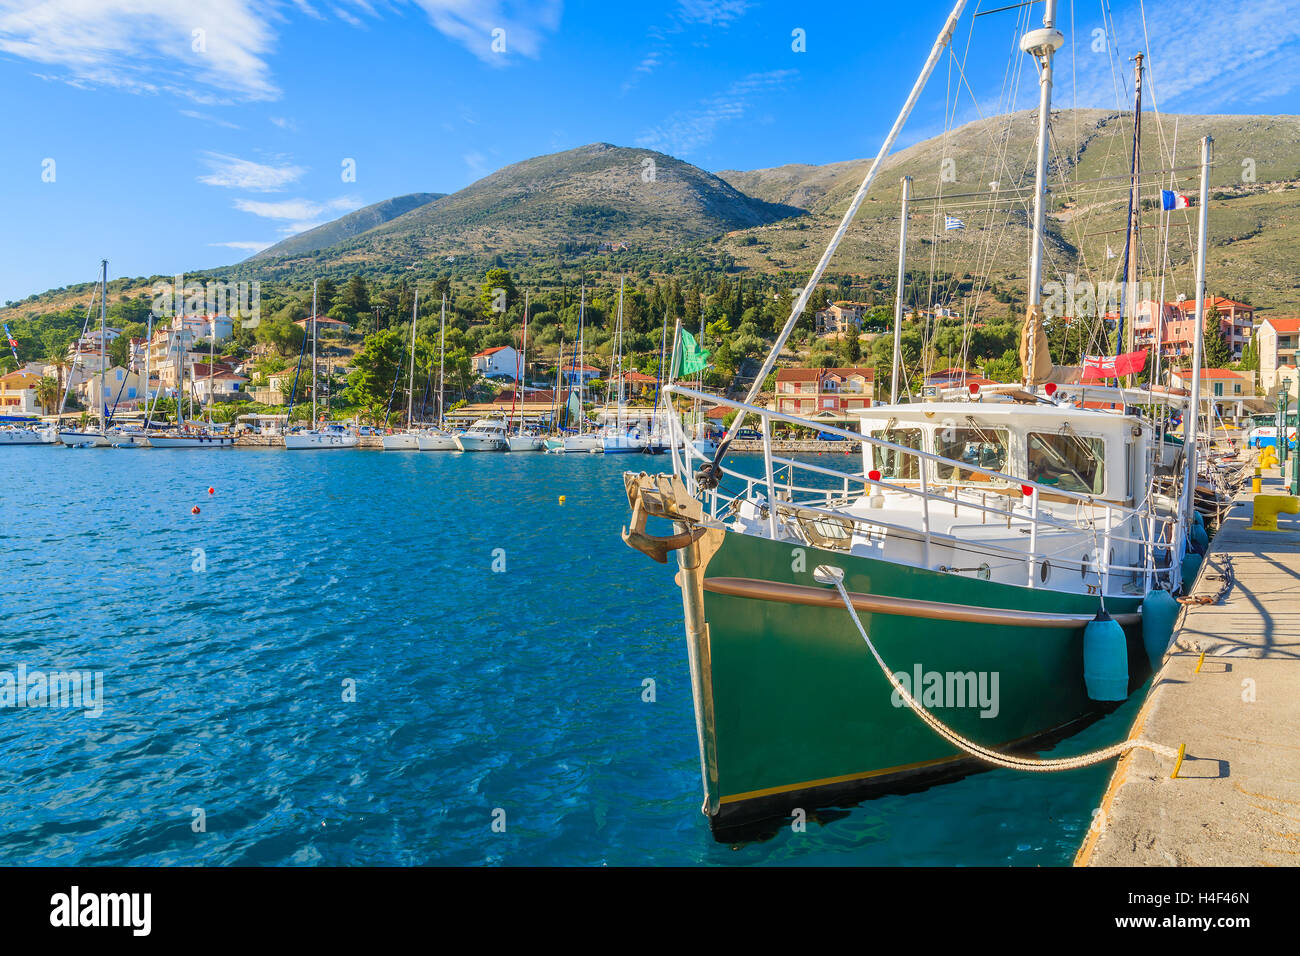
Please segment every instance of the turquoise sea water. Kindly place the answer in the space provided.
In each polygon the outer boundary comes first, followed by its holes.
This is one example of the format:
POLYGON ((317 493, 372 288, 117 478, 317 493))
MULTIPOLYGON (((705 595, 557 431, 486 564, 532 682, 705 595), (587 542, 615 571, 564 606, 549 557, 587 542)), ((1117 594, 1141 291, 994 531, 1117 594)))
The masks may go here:
MULTIPOLYGON (((621 471, 666 466, 663 458, 265 450, 184 451, 5 448, 0 491, 0 671, 102 671, 103 714, 89 719, 78 709, 0 708, 0 864, 599 864, 1060 865, 1072 860, 1113 764, 1065 774, 1031 775, 996 770, 920 793, 866 801, 842 817, 734 847, 713 842, 704 817, 678 590, 671 571, 624 547, 618 533, 628 516, 621 471), (642 701, 644 679, 655 680, 655 702, 642 701)), ((1069 755, 1124 738, 1140 696, 1055 750, 1069 755)))

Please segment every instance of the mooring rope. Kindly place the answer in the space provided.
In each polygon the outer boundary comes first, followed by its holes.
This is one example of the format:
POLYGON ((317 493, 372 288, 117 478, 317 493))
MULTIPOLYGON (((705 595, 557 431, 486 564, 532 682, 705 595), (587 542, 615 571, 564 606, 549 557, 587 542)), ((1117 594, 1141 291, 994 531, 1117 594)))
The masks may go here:
POLYGON ((1032 772, 1050 772, 1076 769, 1096 764, 1124 754, 1133 749, 1145 749, 1162 756, 1177 760, 1178 752, 1171 748, 1140 739, 1129 739, 1098 751, 1073 757, 1049 759, 1019 757, 1002 754, 977 744, 958 734, 925 709, 901 684, 883 660, 864 628, 843 582, 843 573, 838 569, 823 566, 817 569, 832 580, 852 619, 872 655, 894 689, 913 711, 940 736, 959 749, 987 762, 1006 768, 1032 772))

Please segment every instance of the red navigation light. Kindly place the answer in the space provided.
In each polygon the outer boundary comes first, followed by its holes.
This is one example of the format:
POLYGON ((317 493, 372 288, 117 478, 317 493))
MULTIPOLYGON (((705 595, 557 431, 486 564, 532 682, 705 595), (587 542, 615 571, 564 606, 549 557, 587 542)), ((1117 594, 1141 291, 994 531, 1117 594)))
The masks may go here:
POLYGON ((873 470, 868 473, 868 477, 871 481, 876 482, 880 481, 881 477, 881 472, 877 470, 873 470))
POLYGON ((1022 485, 1021 491, 1025 497, 1032 497, 1035 490, 1033 486, 1025 484, 1027 485, 1022 485))
POLYGON ((970 394, 974 395, 978 393, 980 388, 979 383, 969 383, 968 387, 970 394))
POLYGON ((1047 383, 1045 386, 1045 390, 1046 394, 1050 397, 1054 395, 1057 390, 1057 385, 1054 383, 1047 383))

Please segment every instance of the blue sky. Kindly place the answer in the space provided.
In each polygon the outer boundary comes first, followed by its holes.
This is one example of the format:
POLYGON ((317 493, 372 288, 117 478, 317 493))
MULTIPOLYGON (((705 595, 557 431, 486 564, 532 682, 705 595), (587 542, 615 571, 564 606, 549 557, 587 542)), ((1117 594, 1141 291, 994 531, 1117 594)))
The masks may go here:
MULTIPOLYGON (((4 208, 0 301, 94 278, 100 257, 110 259, 110 276, 162 274, 225 265, 300 230, 390 196, 416 191, 451 192, 512 161, 598 141, 660 149, 713 171, 874 156, 951 5, 927 0, 904 3, 668 0, 652 3, 471 0, 0 0, 0 78, 9 136, 0 157, 0 207, 4 208)), ((1068 42, 1058 59, 1057 106, 1113 107, 1126 93, 1127 56, 1148 50, 1159 109, 1169 112, 1294 113, 1300 100, 1300 23, 1296 0, 1217 3, 1147 0, 1146 39, 1138 0, 1062 3, 1057 16, 1068 42)), ((1007 67, 1020 72, 1018 107, 1029 107, 1035 94, 1027 56, 1011 53, 1018 20, 1041 21, 1042 4, 973 19, 971 1, 953 46, 979 103, 966 94, 956 104, 957 123, 1000 111, 1007 67)), ((938 69, 900 145, 942 132, 953 59, 938 69)), ((1011 1, 982 0, 986 10, 1011 1)))

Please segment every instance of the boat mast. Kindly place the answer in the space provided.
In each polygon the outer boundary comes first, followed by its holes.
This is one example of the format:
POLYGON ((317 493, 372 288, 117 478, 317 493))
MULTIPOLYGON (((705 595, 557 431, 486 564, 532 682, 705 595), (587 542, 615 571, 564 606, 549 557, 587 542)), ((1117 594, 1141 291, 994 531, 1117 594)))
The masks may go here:
POLYGON ((106 306, 107 284, 107 260, 101 260, 102 273, 101 284, 101 335, 100 339, 101 347, 100 363, 101 367, 100 376, 99 402, 100 406, 100 431, 105 434, 108 426, 106 417, 107 409, 105 401, 106 375, 106 306))
MULTIPOLYGON (((1155 352, 1151 384, 1156 384, 1160 382, 1163 336, 1163 324, 1165 312, 1165 292, 1168 263, 1168 249, 1170 217, 1169 211, 1162 209, 1162 248, 1160 266, 1160 288, 1155 329, 1155 352)), ((1174 190, 1175 182, 1176 156, 1178 129, 1178 118, 1176 118, 1171 146, 1170 165, 1170 191, 1174 190)), ((1163 441, 1163 430, 1161 440, 1163 441)))
POLYGON ((1213 140, 1207 136, 1201 139, 1201 169, 1199 221, 1195 284, 1195 322, 1189 405, 1184 417, 1184 451, 1186 471, 1180 512, 1185 524, 1184 531, 1190 533, 1192 514, 1195 504, 1195 489, 1197 474, 1197 447, 1204 332, 1206 281, 1206 260, 1210 166, 1213 140))
POLYGON ((312 326, 312 354, 313 358, 312 365, 312 428, 316 428, 317 412, 317 344, 316 334, 317 320, 317 279, 313 279, 313 298, 311 322, 312 326))
POLYGON ((210 347, 207 402, 208 420, 209 430, 213 424, 212 409, 214 399, 213 384, 213 376, 215 357, 215 348, 216 316, 212 315, 210 319, 210 347))
MULTIPOLYGON (((517 367, 517 373, 515 393, 520 405, 519 421, 516 434, 522 437, 523 431, 524 410, 523 406, 526 399, 526 354, 528 321, 530 304, 529 299, 529 290, 525 289, 525 307, 523 319, 522 342, 522 350, 520 354, 520 361, 517 367)), ((512 415, 515 402, 512 398, 512 415)))
POLYGON ((623 361, 623 302, 625 277, 620 276, 620 283, 616 334, 618 363, 618 382, 616 392, 616 415, 617 427, 621 435, 623 427, 624 416, 623 399, 624 374, 623 361))
POLYGON ((438 400, 438 427, 442 430, 444 419, 443 408, 445 341, 445 323, 446 295, 444 291, 442 298, 440 321, 440 346, 438 400))
POLYGON ((151 308, 147 321, 147 327, 145 357, 144 393, 145 415, 144 426, 147 430, 151 421, 152 404, 149 397, 150 367, 150 361, 152 341, 152 325, 154 314, 151 308))
MULTIPOLYGON (((1130 353, 1135 350, 1135 329, 1137 309, 1137 279, 1139 252, 1139 225, 1140 203, 1139 186, 1141 171, 1140 147, 1141 141, 1142 65, 1143 55, 1140 51, 1135 57, 1135 107, 1128 220, 1129 229, 1125 248, 1123 293, 1127 300, 1120 314, 1120 321, 1125 331, 1122 347, 1117 335, 1116 355, 1122 351, 1130 353)), ((1132 373, 1126 377, 1126 387, 1132 387, 1132 373)))
POLYGON ((408 431, 413 427, 413 394, 416 324, 416 320, 418 312, 418 285, 414 294, 413 312, 411 330, 410 365, 410 375, 408 387, 408 431))
MULTIPOLYGON (((1034 199, 1028 284, 1028 315, 1041 311, 1041 278, 1045 231, 1047 174, 1054 53, 1064 44, 1064 36, 1055 28, 1056 0, 1046 0, 1042 28, 1028 32, 1021 38, 1020 48, 1036 58, 1040 69, 1040 93, 1034 191, 1034 199)), ((1031 328, 1027 331, 1028 351, 1025 373, 1028 380, 1036 364, 1036 336, 1031 328)))
POLYGON ((583 415, 585 378, 584 373, 585 359, 584 336, 585 312, 585 276, 582 283, 580 298, 580 312, 578 358, 579 397, 580 411, 579 434, 582 434, 585 416, 583 415))
POLYGON ((898 403, 898 384, 901 368, 901 326, 903 313, 905 270, 905 253, 907 234, 909 205, 912 180, 911 176, 904 176, 902 180, 901 218, 898 262, 897 285, 891 372, 891 392, 890 405, 898 403))

